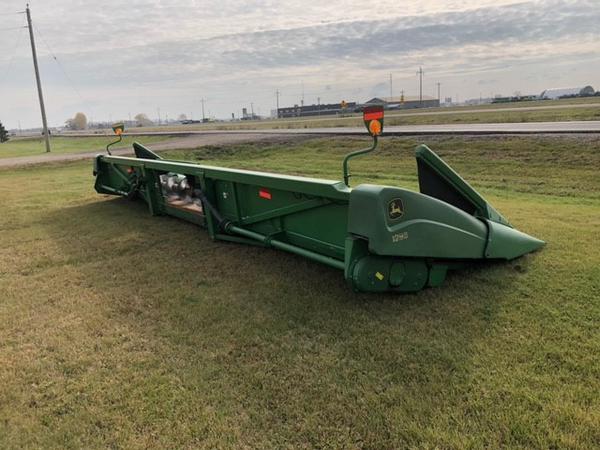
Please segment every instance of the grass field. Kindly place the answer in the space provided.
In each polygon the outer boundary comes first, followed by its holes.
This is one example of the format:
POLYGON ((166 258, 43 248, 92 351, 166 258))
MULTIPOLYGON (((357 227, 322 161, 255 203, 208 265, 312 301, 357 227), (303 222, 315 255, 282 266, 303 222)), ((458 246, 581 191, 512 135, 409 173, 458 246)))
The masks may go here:
MULTIPOLYGON (((548 242, 544 250, 515 261, 454 273, 442 287, 410 295, 367 295, 350 292, 340 272, 294 256, 272 250, 211 241, 200 228, 171 218, 149 217, 145 205, 97 195, 92 190, 91 162, 0 170, 0 448, 568 448, 587 449, 600 447, 600 254, 598 240, 600 233, 600 139, 590 138, 427 138, 427 142, 520 229, 548 242)), ((342 154, 368 142, 361 139, 319 140, 264 145, 251 144, 169 152, 171 156, 215 164, 331 178, 340 177, 342 154)), ((367 181, 416 187, 416 170, 412 153, 416 140, 385 139, 379 152, 351 163, 356 182, 367 181)))
MULTIPOLYGON (((103 150, 107 144, 115 140, 112 136, 101 136, 97 137, 51 137, 51 151, 56 154, 86 152, 98 150, 103 150)), ((0 144, 0 158, 4 158, 37 155, 45 153, 45 143, 43 139, 37 137, 35 138, 14 138, 4 143, 0 144)), ((125 147, 129 147, 134 140, 140 141, 145 144, 151 144, 166 140, 169 137, 159 136, 146 136, 142 137, 124 137, 122 142, 112 148, 125 147)))

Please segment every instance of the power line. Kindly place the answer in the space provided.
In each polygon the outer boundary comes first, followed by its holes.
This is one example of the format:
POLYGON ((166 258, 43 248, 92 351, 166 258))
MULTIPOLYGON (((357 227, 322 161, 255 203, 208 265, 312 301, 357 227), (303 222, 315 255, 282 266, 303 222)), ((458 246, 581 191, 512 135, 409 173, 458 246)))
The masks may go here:
POLYGON ((23 26, 17 26, 19 27, 14 27, 2 28, 1 27, 0 32, 4 31, 8 31, 15 30, 23 28, 23 26))
POLYGON ((42 41, 46 47, 51 56, 54 60, 64 76, 67 81, 69 82, 70 86, 79 98, 86 106, 89 110, 93 117, 93 109, 90 105, 88 101, 82 96, 76 84, 66 71, 63 65, 52 50, 50 46, 42 34, 41 30, 37 25, 34 30, 38 36, 42 41))
POLYGON ((37 26, 33 29, 40 38, 46 47, 49 52, 51 57, 52 57, 59 67, 66 79, 71 83, 72 87, 81 100, 84 101, 75 84, 68 74, 66 72, 63 65, 58 59, 43 36, 40 29, 37 26))
POLYGON ((23 33, 24 27, 21 27, 21 32, 18 33, 16 43, 13 47, 13 52, 12 56, 11 56, 6 70, 0 80, 3 83, 6 79, 11 69, 18 50, 23 33))

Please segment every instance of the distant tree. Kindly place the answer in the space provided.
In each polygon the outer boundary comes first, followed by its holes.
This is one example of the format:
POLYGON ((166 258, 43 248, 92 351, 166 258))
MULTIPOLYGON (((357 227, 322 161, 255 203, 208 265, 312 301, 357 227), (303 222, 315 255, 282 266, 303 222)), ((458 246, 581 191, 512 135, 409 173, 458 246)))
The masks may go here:
POLYGON ((148 118, 148 116, 144 113, 138 113, 134 118, 138 125, 138 126, 142 127, 147 126, 153 126, 154 122, 148 118))
POLYGON ((67 127, 73 130, 85 130, 87 127, 87 118, 84 113, 80 112, 77 112, 73 118, 69 119, 65 122, 67 127))
POLYGON ((9 140, 8 133, 7 131, 1 122, 0 123, 0 144, 9 140))
POLYGON ((187 118, 186 114, 181 114, 179 115, 177 120, 179 121, 183 121, 187 120, 187 118))

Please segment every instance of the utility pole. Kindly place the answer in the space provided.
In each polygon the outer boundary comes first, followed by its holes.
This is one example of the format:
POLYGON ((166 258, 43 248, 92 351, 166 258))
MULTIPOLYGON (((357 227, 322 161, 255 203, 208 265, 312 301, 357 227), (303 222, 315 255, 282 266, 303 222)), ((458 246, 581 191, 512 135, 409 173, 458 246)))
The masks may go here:
POLYGON ((204 98, 201 99, 202 109, 202 122, 206 121, 205 120, 205 116, 204 103, 204 98))
MULTIPOLYGON (((157 107, 158 120, 158 124, 160 127, 161 123, 160 108, 161 107, 157 107)), ((112 123, 112 120, 111 121, 112 123)))
POLYGON ((278 88, 276 91, 276 104, 277 111, 276 113, 278 119, 279 117, 279 100, 280 92, 278 88))
POLYGON ((253 102, 251 102, 251 119, 254 120, 254 113, 253 102))
POLYGON ((423 74, 423 70, 421 66, 418 71, 417 74, 419 77, 419 99, 420 107, 422 107, 423 97, 422 90, 423 74))
POLYGON ((390 102, 392 102, 393 94, 392 74, 392 73, 389 74, 390 92, 390 102))
POLYGON ((440 82, 437 82, 437 86, 438 96, 437 94, 438 99, 438 103, 441 104, 440 88, 441 84, 440 82))
POLYGON ((301 105, 303 108, 304 104, 304 84, 302 80, 301 85, 301 105))
POLYGON ((27 3, 26 10, 26 14, 30 38, 33 60, 36 79, 39 100, 42 118, 43 129, 43 133, 45 137, 46 152, 51 152, 48 128, 41 83, 37 59, 36 46, 35 48, 34 36, 29 5, 27 3))
POLYGON ((317 115, 320 115, 320 97, 321 96, 317 97, 318 105, 317 115))

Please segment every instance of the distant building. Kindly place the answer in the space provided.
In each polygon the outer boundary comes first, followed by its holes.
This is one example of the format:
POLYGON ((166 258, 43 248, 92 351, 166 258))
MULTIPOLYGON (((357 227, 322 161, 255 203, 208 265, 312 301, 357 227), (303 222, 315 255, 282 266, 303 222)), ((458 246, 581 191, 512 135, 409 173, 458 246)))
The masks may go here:
POLYGON ((470 106, 486 104, 491 104, 494 100, 494 99, 490 97, 480 97, 478 98, 468 99, 464 101, 464 104, 470 106))
POLYGON ((285 107, 277 109, 277 117, 281 118, 304 117, 308 116, 331 115, 347 113, 353 113, 357 106, 356 102, 346 102, 343 108, 341 103, 312 105, 301 106, 303 105, 295 105, 292 107, 285 107))
POLYGON ((497 96, 492 99, 491 103, 501 103, 522 102, 539 100, 543 97, 539 97, 536 95, 520 95, 516 96, 511 96, 507 97, 497 96))
POLYGON ((261 117, 253 112, 249 113, 248 112, 246 107, 242 108, 242 115, 241 120, 259 120, 262 118, 261 117))
POLYGON ((367 105, 382 105, 386 109, 392 110, 401 109, 426 108, 439 107, 441 102, 436 98, 424 95, 421 100, 418 96, 383 97, 376 97, 364 103, 367 105))
POLYGON ((593 87, 588 85, 583 87, 565 88, 555 88, 544 90, 540 95, 540 99, 557 99, 565 97, 580 97, 593 96, 595 95, 595 91, 593 87))

